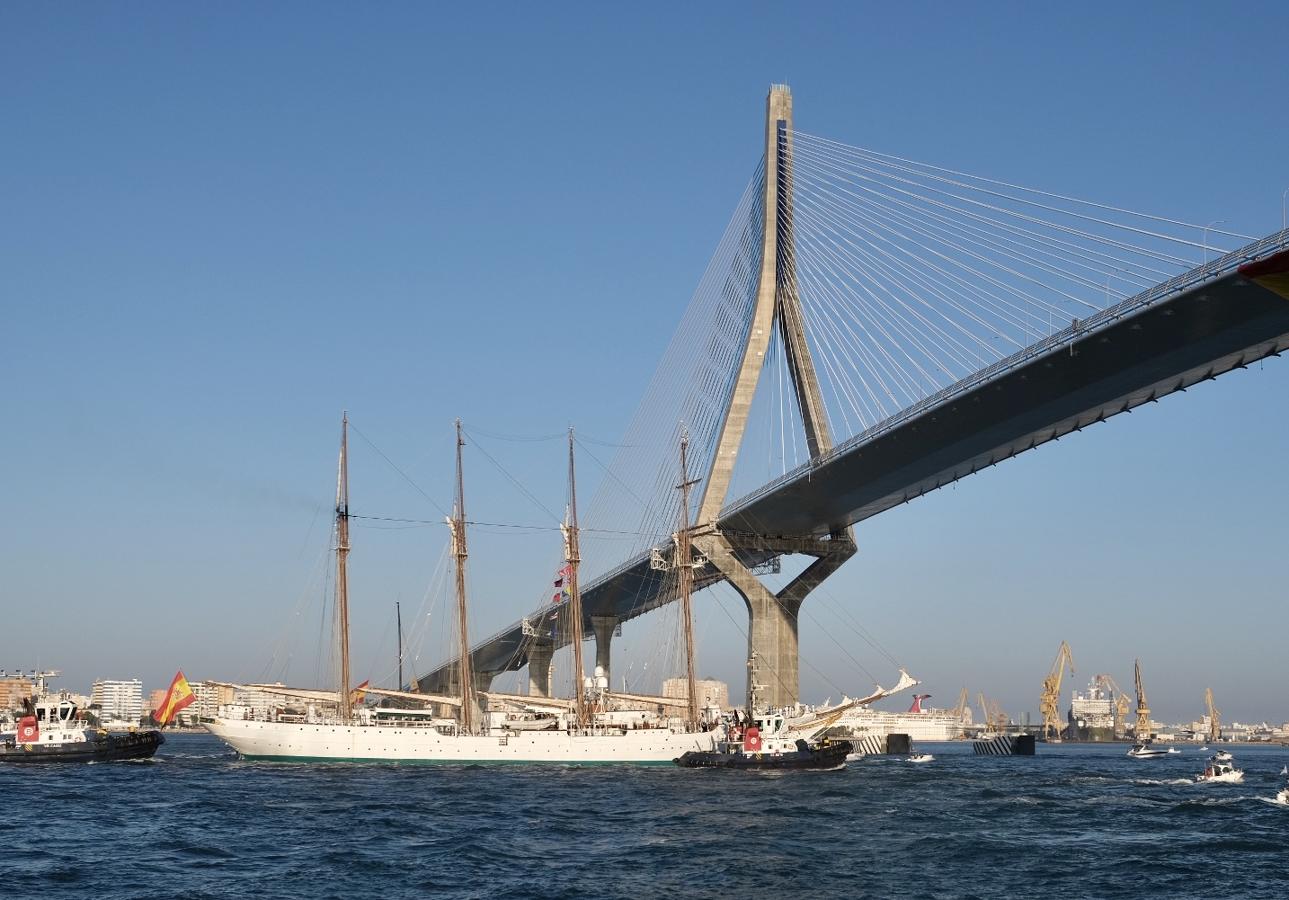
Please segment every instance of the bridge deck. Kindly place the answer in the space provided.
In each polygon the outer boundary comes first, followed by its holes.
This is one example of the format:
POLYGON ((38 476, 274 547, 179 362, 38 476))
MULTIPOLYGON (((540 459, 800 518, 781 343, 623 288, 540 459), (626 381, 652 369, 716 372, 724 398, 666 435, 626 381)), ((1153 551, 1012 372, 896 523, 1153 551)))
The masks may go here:
MULTIPOLYGON (((829 523, 853 524, 1048 441, 1289 348, 1289 298, 1264 287, 1245 263, 1289 271, 1289 231, 1283 231, 1113 306, 994 365, 841 444, 832 451, 725 508, 718 521, 721 530, 768 535, 825 534, 829 523)), ((647 555, 634 558, 586 586, 582 595, 587 616, 613 616, 624 622, 675 599, 664 592, 665 574, 650 569, 647 555)), ((472 652, 476 672, 517 670, 527 663, 522 621, 480 643, 472 652)), ((424 690, 441 689, 454 665, 449 663, 420 680, 424 690)), ((529 617, 535 622, 552 612, 546 609, 529 617)))

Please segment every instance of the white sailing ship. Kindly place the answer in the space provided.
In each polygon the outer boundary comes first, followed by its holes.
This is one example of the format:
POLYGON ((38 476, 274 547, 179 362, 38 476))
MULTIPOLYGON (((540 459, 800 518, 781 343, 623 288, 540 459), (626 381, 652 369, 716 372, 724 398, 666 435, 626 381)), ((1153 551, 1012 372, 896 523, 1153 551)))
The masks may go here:
MULTIPOLYGON (((607 691, 607 679, 584 679, 580 640, 571 640, 576 696, 570 700, 509 695, 473 691, 466 620, 465 563, 467 555, 461 460, 462 437, 458 421, 457 454, 457 498, 450 525, 455 563, 461 694, 448 696, 366 688, 364 692, 418 704, 421 708, 366 708, 357 703, 358 691, 303 690, 271 685, 251 685, 258 690, 292 699, 295 709, 259 715, 226 707, 205 727, 247 759, 298 762, 668 764, 685 752, 714 750, 718 731, 711 718, 704 724, 695 703, 692 628, 686 627, 689 697, 680 701, 650 697, 629 715, 606 708, 617 699, 607 691), (430 707, 453 710, 450 716, 438 716, 430 707)), ((341 685, 349 686, 347 563, 349 532, 346 417, 343 421, 336 499, 336 584, 337 638, 341 685)), ((569 433, 570 516, 565 531, 565 555, 569 572, 571 635, 581 635, 581 603, 577 580, 579 555, 572 437, 569 433)), ((683 616, 688 617, 692 571, 678 566, 683 616)), ((682 484, 688 482, 682 444, 682 484)), ((688 522, 682 521, 679 537, 688 537, 688 522)))

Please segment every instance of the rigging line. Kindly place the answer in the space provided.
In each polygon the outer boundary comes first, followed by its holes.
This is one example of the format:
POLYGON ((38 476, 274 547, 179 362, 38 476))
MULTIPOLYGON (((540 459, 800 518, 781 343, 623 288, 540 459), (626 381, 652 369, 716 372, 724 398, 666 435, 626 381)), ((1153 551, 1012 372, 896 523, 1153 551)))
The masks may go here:
MULTIPOLYGON (((1063 296, 1094 311, 1100 311, 1100 307, 1090 304, 1078 297, 1051 285, 1047 285, 1030 276, 962 247, 941 240, 941 242, 955 250, 1009 274, 1018 279, 1038 285, 1046 290, 1063 296)), ((933 241, 937 240, 933 235, 929 235, 918 226, 908 225, 909 229, 933 241)), ((954 260, 955 264, 982 277, 989 277, 965 265, 959 260, 954 260)), ((904 233, 903 238, 931 252, 936 252, 914 241, 904 233)), ((889 230, 896 231, 893 227, 886 223, 885 227, 889 230)), ((942 258, 951 258, 937 252, 942 258)))
POLYGON ((472 441, 475 448, 481 453, 528 499, 548 515, 558 524, 561 520, 533 495, 491 455, 487 451, 473 435, 470 431, 466 430, 463 425, 462 430, 472 441))
MULTIPOLYGON (((575 434, 574 441, 590 459, 597 463, 604 472, 606 477, 614 481, 634 500, 643 508, 648 505, 623 481, 589 449, 582 445, 580 437, 575 434)), ((579 529, 585 531, 589 531, 594 529, 579 529)), ((633 532, 638 534, 641 532, 633 532)))
MULTIPOLYGON (((869 172, 868 175, 847 172, 834 165, 830 165, 825 158, 815 157, 814 163, 839 170, 854 178, 882 183, 878 178, 883 178, 951 198, 975 206, 981 207, 1028 222, 1039 224, 1068 233, 1085 236, 1092 240, 1113 245, 1165 261, 1187 266, 1194 265, 1185 259, 1123 242, 1049 221, 972 198, 966 197, 876 170, 860 167, 860 171, 869 172)), ((935 202, 923 195, 887 185, 888 189, 913 196, 931 202, 935 202)), ((1121 230, 1139 231, 1110 222, 1104 224, 1121 230)), ((847 179, 837 176, 838 180, 846 181, 847 179)), ((1191 242, 1179 241, 1185 245, 1191 242)))
POLYGON ((382 451, 350 420, 349 425, 350 429, 357 434, 387 463, 410 485, 439 512, 447 518, 448 514, 437 502, 400 468, 382 451))
POLYGON ((529 435, 509 434, 487 431, 471 424, 472 429, 477 433, 493 439, 511 442, 542 442, 567 438, 565 433, 557 433, 549 435, 529 435))
MULTIPOLYGON (((464 524, 475 526, 520 529, 535 531, 555 532, 560 530, 559 526, 534 525, 519 523, 502 523, 468 520, 464 524)), ((442 525, 442 521, 359 515, 350 513, 349 518, 414 524, 421 525, 442 525)), ((580 527, 578 531, 611 534, 640 536, 642 532, 622 530, 580 527)))
MULTIPOLYGON (((800 134, 808 140, 834 145, 844 150, 855 151, 885 159, 889 159, 958 176, 1066 201, 1090 206, 1108 211, 1123 213, 1131 216, 1192 228, 1202 227, 1194 224, 1126 209, 1010 183, 986 177, 944 168, 928 163, 911 160, 865 148, 861 148, 813 135, 795 131, 792 132, 794 139, 800 134)), ((1211 231, 1250 241, 1257 240, 1253 237, 1233 232, 1210 229, 1211 231)))
MULTIPOLYGON (((1138 269, 1150 274, 1152 283, 1172 277, 1178 270, 1165 271, 1148 266, 1138 259, 1125 259, 1095 248, 1086 246, 965 209, 909 191, 883 185, 886 189, 907 195, 929 206, 939 208, 949 213, 993 226, 1011 233, 1027 236, 1034 241, 1070 248, 1069 256, 1100 257, 1115 264, 1115 270, 1138 269)), ((1045 221, 1026 219, 1063 233, 1069 233, 1087 240, 1121 247, 1135 256, 1163 259, 1178 267, 1177 258, 1113 241, 1108 241, 1100 236, 1050 224, 1045 221)), ((846 181, 835 174, 820 173, 811 177, 826 183, 833 180, 851 183, 856 187, 892 202, 902 202, 924 213, 929 211, 892 197, 874 188, 846 181)), ((1149 276, 1136 275, 1144 279, 1149 276)))

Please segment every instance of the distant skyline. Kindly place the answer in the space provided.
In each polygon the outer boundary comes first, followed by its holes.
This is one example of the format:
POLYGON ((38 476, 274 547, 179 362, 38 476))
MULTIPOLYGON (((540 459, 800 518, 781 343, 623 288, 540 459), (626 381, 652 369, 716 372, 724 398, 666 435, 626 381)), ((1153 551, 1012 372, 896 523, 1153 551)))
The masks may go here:
MULTIPOLYGON (((341 410, 352 416, 354 512, 435 523, 355 522, 353 565, 355 680, 392 677, 394 601, 415 638, 408 665, 423 672, 445 651, 443 606, 426 600, 446 539, 439 508, 451 504, 452 420, 460 415, 477 438, 466 458, 471 516, 490 523, 542 523, 543 513, 482 455, 490 454, 549 510, 564 505, 563 445, 557 436, 571 423, 591 441, 618 442, 759 156, 765 91, 772 81, 792 84, 798 127, 851 144, 1257 236, 1279 229, 1289 168, 1283 5, 1254 3, 1233 14, 1202 4, 918 11, 839 4, 620 8, 586 5, 465 8, 284 3, 210 8, 9 6, 0 11, 0 197, 0 300, 8 343, 0 365, 7 508, 0 534, 0 666, 61 668, 65 687, 86 691, 94 678, 133 678, 163 688, 178 667, 192 679, 325 678, 327 538, 341 410)), ((1053 443, 859 525, 859 553, 803 608, 801 694, 814 701, 895 681, 894 658, 922 680, 937 706, 953 706, 961 686, 1036 718, 1040 683, 1064 638, 1078 665, 1064 692, 1108 671, 1127 689, 1138 657, 1157 720, 1199 719, 1210 686, 1226 719, 1287 721, 1284 590, 1288 362, 1275 358, 1053 443)), ((528 611, 545 592, 559 552, 552 533, 482 527, 471 534, 472 634, 482 637, 528 611)), ((727 588, 697 597, 700 667, 743 694, 743 608, 727 588)), ((673 612, 627 622, 613 672, 643 682, 671 674, 673 612)), ((586 458, 579 493, 590 497, 603 470, 586 458)))

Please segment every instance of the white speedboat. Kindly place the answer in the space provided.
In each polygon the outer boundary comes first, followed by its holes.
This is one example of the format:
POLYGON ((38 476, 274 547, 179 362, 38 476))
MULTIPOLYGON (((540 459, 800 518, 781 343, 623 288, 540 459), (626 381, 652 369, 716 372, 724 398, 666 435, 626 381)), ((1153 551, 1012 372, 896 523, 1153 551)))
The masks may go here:
POLYGON ((1195 777, 1196 782, 1207 783, 1239 783, 1243 781, 1244 775, 1243 771, 1235 768, 1230 762, 1219 761, 1216 756, 1211 758, 1203 773, 1195 777))
POLYGON ((923 753, 914 753, 907 758, 908 763, 926 763, 934 760, 934 755, 923 753))
POLYGON ((1220 750, 1213 755, 1212 760, 1219 762, 1230 762, 1234 759, 1230 751, 1220 750))
POLYGON ((1174 747, 1169 747, 1166 751, 1168 755, 1180 755, 1182 752, 1174 747))
POLYGON ((1137 759, 1152 759, 1166 756, 1167 752, 1153 747, 1146 743, 1137 743, 1125 754, 1129 757, 1137 759))

